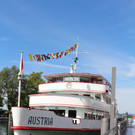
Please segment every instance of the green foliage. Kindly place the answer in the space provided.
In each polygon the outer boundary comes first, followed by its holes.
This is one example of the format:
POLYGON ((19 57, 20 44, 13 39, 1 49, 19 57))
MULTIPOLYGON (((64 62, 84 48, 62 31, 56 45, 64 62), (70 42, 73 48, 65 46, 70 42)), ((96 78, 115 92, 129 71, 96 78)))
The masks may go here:
MULTIPOLYGON (((12 106, 17 106, 18 98, 18 77, 19 69, 15 66, 10 67, 12 68, 5 68, 1 71, 0 72, 0 106, 2 106, 3 101, 3 97, 6 96, 7 96, 7 100, 6 98, 5 102, 7 105, 9 111, 10 111, 12 106)), ((21 95, 21 106, 28 107, 29 101, 28 95, 30 94, 34 94, 38 92, 38 84, 43 83, 45 83, 45 81, 41 78, 42 72, 36 73, 34 72, 29 75, 23 75, 22 78, 22 85, 21 90, 22 88, 21 95)))
POLYGON ((1 109, 0 110, 0 117, 8 117, 9 111, 1 109))
POLYGON ((1 94, 0 97, 0 107, 3 107, 3 98, 1 94))
POLYGON ((24 99, 22 100, 21 101, 21 105, 25 107, 28 107, 29 102, 29 98, 28 95, 30 94, 34 94, 38 93, 38 85, 42 83, 45 83, 45 81, 41 78, 42 72, 39 72, 37 73, 34 72, 32 73, 31 74, 24 77, 25 79, 22 80, 22 88, 21 99, 24 99))
POLYGON ((4 68, 0 73, 0 88, 2 91, 4 96, 7 96, 7 100, 4 102, 6 103, 9 110, 11 110, 11 106, 16 106, 17 100, 15 97, 17 97, 18 82, 17 77, 19 71, 17 67, 15 66, 10 67, 12 68, 4 68))

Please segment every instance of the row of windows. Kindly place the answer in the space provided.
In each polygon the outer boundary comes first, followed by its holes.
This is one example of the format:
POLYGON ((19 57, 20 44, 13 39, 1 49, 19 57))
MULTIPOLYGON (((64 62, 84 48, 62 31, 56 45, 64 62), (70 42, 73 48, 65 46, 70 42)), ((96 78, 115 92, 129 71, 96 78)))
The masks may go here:
POLYGON ((101 101, 101 94, 95 94, 94 97, 89 94, 83 94, 83 96, 86 96, 92 98, 93 100, 95 96, 95 100, 101 101))
MULTIPOLYGON (((84 114, 84 119, 90 119, 97 120, 101 120, 104 116, 103 112, 98 113, 86 112, 84 114)), ((65 110, 58 110, 50 109, 50 111, 54 111, 55 114, 59 116, 63 116, 64 118, 65 114, 65 110)), ((76 118, 77 113, 76 110, 68 110, 68 117, 76 118)), ((108 113, 107 115, 109 115, 108 113)))
POLYGON ((81 77, 60 77, 56 78, 52 78, 47 81, 50 82, 61 82, 65 81, 66 83, 66 81, 79 82, 86 82, 97 83, 101 83, 105 82, 101 79, 95 78, 81 77))
POLYGON ((96 120, 100 120, 105 116, 103 114, 99 114, 89 113, 85 112, 84 115, 84 119, 91 119, 96 120))
MULTIPOLYGON (((50 111, 53 111, 56 115, 61 116, 65 116, 65 110, 56 110, 50 109, 50 111)), ((76 118, 76 110, 68 110, 68 117, 76 118)))

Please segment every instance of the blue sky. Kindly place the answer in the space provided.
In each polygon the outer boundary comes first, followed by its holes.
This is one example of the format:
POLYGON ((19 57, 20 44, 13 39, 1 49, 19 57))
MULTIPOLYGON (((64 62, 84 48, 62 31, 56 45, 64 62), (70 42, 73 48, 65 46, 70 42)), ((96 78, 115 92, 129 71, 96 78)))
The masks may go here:
POLYGON ((124 113, 128 111, 130 113, 135 113, 135 110, 133 106, 135 94, 135 21, 134 12, 135 14, 135 0, 38 0, 5 0, 0 2, 0 66, 0 71, 5 67, 10 67, 15 65, 19 68, 20 54, 20 50, 24 51, 23 55, 24 63, 24 73, 27 74, 34 72, 38 72, 42 71, 45 74, 69 72, 70 66, 73 62, 75 55, 71 54, 56 60, 49 60, 45 62, 31 62, 29 58, 28 54, 41 54, 54 53, 66 50, 72 46, 79 40, 79 52, 88 52, 88 54, 79 54, 79 59, 77 67, 77 72, 81 72, 101 74, 111 82, 111 71, 113 66, 116 66, 117 70, 116 87, 116 93, 118 105, 118 109, 120 113, 124 113))

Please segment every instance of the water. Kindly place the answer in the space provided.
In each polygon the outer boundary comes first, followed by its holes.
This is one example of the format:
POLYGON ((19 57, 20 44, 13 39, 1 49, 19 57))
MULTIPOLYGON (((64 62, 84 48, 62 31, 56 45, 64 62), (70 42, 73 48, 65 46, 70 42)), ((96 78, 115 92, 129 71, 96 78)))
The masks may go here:
POLYGON ((126 131, 125 135, 135 135, 135 127, 131 126, 133 127, 128 127, 126 131))
MULTIPOLYGON (((10 133, 8 134, 8 123, 0 123, 0 135, 14 135, 12 134, 14 133, 10 133)), ((10 132, 11 132, 11 131, 10 130, 10 132)))
POLYGON ((8 124, 6 123, 0 123, 0 135, 7 135, 8 128, 8 124))

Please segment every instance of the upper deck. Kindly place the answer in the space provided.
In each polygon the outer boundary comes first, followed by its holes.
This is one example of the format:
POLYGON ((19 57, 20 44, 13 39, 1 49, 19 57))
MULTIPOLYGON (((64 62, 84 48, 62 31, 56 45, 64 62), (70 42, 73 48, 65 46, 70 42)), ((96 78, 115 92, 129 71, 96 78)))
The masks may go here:
POLYGON ((59 74, 56 74, 44 75, 47 81, 47 83, 39 85, 39 92, 45 92, 62 91, 70 91, 87 92, 104 93, 106 93, 106 91, 111 91, 111 84, 101 75, 85 73, 63 73, 59 74))

